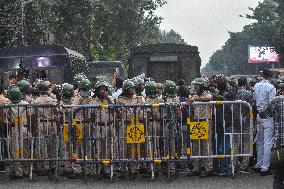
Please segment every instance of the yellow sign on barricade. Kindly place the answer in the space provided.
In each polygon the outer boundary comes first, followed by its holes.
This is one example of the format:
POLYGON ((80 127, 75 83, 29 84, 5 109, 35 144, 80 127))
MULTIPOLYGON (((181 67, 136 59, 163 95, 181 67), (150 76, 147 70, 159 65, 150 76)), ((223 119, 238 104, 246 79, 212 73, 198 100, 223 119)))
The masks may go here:
POLYGON ((82 126, 78 123, 80 122, 75 119, 73 119, 72 122, 73 127, 75 127, 76 131, 76 140, 81 140, 79 141, 83 140, 83 133, 82 126))
POLYGON ((63 125, 63 136, 64 142, 68 142, 69 136, 69 131, 68 124, 67 123, 63 125))
POLYGON ((145 143, 145 138, 144 125, 129 125, 131 126, 127 126, 127 143, 130 144, 134 144, 145 143))
POLYGON ((193 140, 208 140, 208 122, 190 122, 190 139, 193 140))
POLYGON ((17 116, 13 118, 13 123, 14 121, 15 126, 19 126, 24 124, 23 116, 18 116, 20 117, 17 116))

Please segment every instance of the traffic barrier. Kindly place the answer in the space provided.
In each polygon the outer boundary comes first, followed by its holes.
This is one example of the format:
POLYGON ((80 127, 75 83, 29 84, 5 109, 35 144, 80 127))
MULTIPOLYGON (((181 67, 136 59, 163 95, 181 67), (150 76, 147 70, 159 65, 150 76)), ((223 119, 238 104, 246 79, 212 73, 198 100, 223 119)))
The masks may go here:
POLYGON ((233 178, 237 168, 246 167, 248 157, 252 156, 253 151, 252 142, 252 137, 253 116, 252 109, 248 103, 241 101, 213 101, 211 102, 195 102, 191 104, 182 103, 178 104, 114 105, 100 105, 96 106, 88 105, 84 106, 50 105, 0 105, 0 146, 0 162, 11 163, 11 170, 16 174, 29 174, 31 180, 34 172, 43 173, 48 172, 56 177, 60 174, 71 175, 69 174, 82 175, 86 178, 90 175, 99 175, 104 174, 113 179, 116 174, 126 173, 126 169, 131 174, 144 173, 153 179, 160 173, 165 174, 170 178, 172 174, 180 173, 182 169, 189 169, 191 164, 196 171, 201 171, 201 163, 207 171, 230 168, 233 178), (217 166, 213 167, 213 160, 217 162, 217 166), (236 164, 242 159, 242 164, 236 164))

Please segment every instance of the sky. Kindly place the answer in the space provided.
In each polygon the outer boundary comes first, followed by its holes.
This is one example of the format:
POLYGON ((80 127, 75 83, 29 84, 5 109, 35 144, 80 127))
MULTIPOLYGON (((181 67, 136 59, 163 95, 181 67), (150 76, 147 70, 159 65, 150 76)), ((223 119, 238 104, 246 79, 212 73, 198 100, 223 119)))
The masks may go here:
POLYGON ((168 0, 167 4, 157 10, 156 14, 164 18, 161 24, 161 29, 168 31, 172 29, 181 34, 181 35, 189 45, 198 46, 203 66, 208 63, 209 59, 216 50, 221 49, 229 37, 228 31, 237 32, 242 31, 242 27, 254 21, 239 16, 253 13, 247 7, 251 7, 255 8, 258 4, 258 2, 264 0, 168 0))

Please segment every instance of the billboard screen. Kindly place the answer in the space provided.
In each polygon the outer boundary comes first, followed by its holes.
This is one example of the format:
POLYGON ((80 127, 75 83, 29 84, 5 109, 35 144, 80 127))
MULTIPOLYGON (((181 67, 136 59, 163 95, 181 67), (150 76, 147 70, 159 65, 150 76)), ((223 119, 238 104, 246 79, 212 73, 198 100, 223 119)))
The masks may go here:
POLYGON ((249 55, 248 62, 251 63, 260 63, 275 62, 279 62, 279 57, 277 53, 276 52, 274 47, 265 47, 249 46, 249 55))

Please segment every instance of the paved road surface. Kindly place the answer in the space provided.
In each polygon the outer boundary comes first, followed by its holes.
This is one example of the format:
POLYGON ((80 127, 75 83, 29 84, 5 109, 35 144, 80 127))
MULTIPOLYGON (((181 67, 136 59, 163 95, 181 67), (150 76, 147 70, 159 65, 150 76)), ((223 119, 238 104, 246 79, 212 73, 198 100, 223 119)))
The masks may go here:
POLYGON ((153 181, 146 179, 140 179, 135 181, 131 181, 125 180, 126 181, 119 180, 112 182, 105 180, 98 181, 93 179, 89 180, 86 182, 80 179, 71 180, 62 178, 57 182, 51 181, 44 177, 36 177, 33 181, 21 180, 10 180, 7 178, 0 178, 0 188, 11 189, 39 188, 48 189, 74 189, 78 188, 87 189, 140 189, 203 189, 268 189, 272 188, 272 184, 273 178, 272 176, 265 177, 261 177, 256 174, 251 174, 247 175, 238 175, 236 179, 228 178, 213 177, 201 179, 198 177, 181 177, 168 182, 166 179, 160 179, 153 181))

